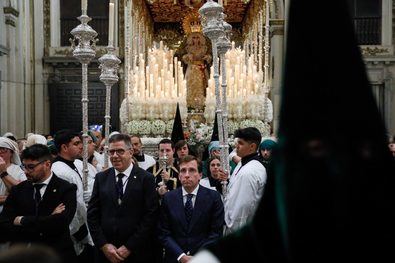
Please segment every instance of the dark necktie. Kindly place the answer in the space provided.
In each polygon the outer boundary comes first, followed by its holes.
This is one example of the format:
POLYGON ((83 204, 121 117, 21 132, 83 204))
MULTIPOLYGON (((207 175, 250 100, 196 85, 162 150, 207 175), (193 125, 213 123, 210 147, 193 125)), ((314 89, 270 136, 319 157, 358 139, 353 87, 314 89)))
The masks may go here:
POLYGON ((40 189, 46 184, 35 184, 33 185, 35 189, 35 193, 34 197, 36 205, 38 205, 40 202, 42 198, 40 191, 40 189))
POLYGON ((118 196, 118 202, 120 203, 123 197, 123 183, 122 178, 126 175, 122 173, 119 173, 117 176, 117 180, 116 185, 118 196))
POLYGON ((185 204, 185 214, 187 223, 189 226, 189 224, 191 220, 193 211, 192 200, 193 194, 188 194, 187 196, 187 200, 185 204))

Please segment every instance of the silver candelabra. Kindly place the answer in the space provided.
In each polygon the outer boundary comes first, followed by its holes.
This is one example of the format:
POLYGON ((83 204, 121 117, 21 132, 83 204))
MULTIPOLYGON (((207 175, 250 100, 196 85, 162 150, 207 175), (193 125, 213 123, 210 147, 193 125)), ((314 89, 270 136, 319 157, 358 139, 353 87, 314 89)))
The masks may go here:
POLYGON ((88 166, 88 97, 88 65, 95 56, 96 39, 97 33, 92 27, 87 24, 91 19, 86 13, 86 10, 82 10, 82 15, 78 19, 81 23, 70 32, 74 38, 70 40, 73 51, 73 56, 78 59, 82 66, 82 107, 83 149, 83 188, 85 192, 87 190, 88 166))
POLYGON ((121 62, 115 54, 114 55, 115 49, 111 43, 107 47, 107 53, 102 56, 99 59, 101 71, 100 80, 105 84, 106 88, 105 116, 105 136, 104 157, 104 161, 105 167, 109 167, 108 158, 109 136, 109 130, 111 115, 110 116, 111 93, 111 88, 113 84, 117 83, 119 79, 117 75, 117 71, 121 62))
MULTIPOLYGON (((226 70, 224 57, 226 52, 231 46, 230 42, 227 36, 227 32, 231 31, 231 26, 224 21, 225 14, 223 12, 224 10, 222 6, 212 0, 208 0, 199 10, 202 19, 203 33, 211 40, 212 44, 213 61, 214 71, 215 90, 216 100, 216 112, 218 123, 218 134, 220 143, 221 155, 221 167, 225 173, 230 173, 229 164, 228 138, 227 115, 226 92, 227 85, 226 84, 226 70), (221 60, 222 82, 222 93, 220 89, 219 76, 218 54, 219 52, 221 60)), ((227 181, 222 181, 223 194, 226 195, 227 189, 227 181)))

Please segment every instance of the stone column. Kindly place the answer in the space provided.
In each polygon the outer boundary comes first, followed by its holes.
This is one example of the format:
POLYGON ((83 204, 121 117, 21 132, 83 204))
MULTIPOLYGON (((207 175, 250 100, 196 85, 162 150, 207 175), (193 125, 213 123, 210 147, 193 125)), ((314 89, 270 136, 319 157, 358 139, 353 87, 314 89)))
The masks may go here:
POLYGON ((284 57, 284 20, 272 19, 270 23, 271 23, 271 57, 270 66, 272 79, 271 88, 271 98, 273 105, 273 131, 275 135, 277 134, 279 122, 280 99, 281 97, 281 84, 283 71, 284 57))

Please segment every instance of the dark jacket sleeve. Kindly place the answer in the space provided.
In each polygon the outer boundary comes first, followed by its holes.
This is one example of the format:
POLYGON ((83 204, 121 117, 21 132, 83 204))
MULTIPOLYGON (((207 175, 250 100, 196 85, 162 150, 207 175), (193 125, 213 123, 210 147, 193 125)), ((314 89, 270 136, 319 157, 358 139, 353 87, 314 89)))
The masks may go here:
POLYGON ((134 234, 127 240, 125 246, 132 251, 138 249, 139 245, 145 243, 144 241, 148 240, 154 233, 155 228, 157 223, 158 215, 158 209, 159 203, 155 183, 155 178, 151 174, 144 172, 143 184, 144 202, 144 214, 142 218, 141 222, 138 228, 134 234))
POLYGON ((174 239, 172 235, 170 227, 169 206, 169 201, 166 195, 168 195, 167 193, 164 197, 161 205, 160 214, 158 225, 158 237, 161 243, 166 250, 171 252, 175 257, 177 257, 183 253, 185 253, 184 252, 174 239))
POLYGON ((67 229, 75 214, 76 210, 76 185, 70 184, 65 190, 62 195, 61 200, 59 204, 62 203, 65 205, 65 209, 62 213, 53 215, 43 216, 24 216, 22 222, 22 227, 33 228, 40 232, 53 234, 59 232, 59 231, 63 232, 65 227, 67 229))
POLYGON ((23 216, 23 220, 21 222, 22 226, 14 226, 13 222, 16 216, 22 216, 15 210, 18 193, 16 189, 12 187, 10 195, 7 198, 3 211, 0 217, 0 224, 5 231, 10 237, 12 239, 17 240, 19 235, 26 235, 33 234, 38 232, 51 234, 51 235, 63 232, 68 227, 74 216, 76 209, 76 186, 73 184, 69 184, 62 194, 60 203, 65 204, 65 209, 62 213, 54 215, 38 216, 23 216))
POLYGON ((100 176, 103 173, 98 173, 96 177, 94 184, 92 195, 88 205, 87 216, 88 226, 91 236, 96 247, 100 249, 102 247, 107 243, 108 243, 101 227, 101 215, 100 192, 100 176))
POLYGON ((215 191, 212 191, 212 196, 214 200, 213 205, 210 212, 212 216, 211 221, 211 228, 206 240, 205 241, 202 246, 203 247, 215 242, 216 241, 221 237, 222 237, 224 222, 224 208, 223 203, 221 197, 219 193, 215 191))

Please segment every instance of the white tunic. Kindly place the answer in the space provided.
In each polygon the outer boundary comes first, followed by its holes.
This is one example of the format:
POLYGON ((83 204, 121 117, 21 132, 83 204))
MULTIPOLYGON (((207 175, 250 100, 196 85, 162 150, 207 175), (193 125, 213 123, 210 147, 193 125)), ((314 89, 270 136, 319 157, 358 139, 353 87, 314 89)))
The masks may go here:
POLYGON ((92 245, 94 244, 89 234, 86 238, 79 242, 73 236, 80 228, 85 223, 87 227, 87 208, 83 198, 83 193, 82 174, 79 170, 80 176, 78 173, 65 163, 61 161, 57 161, 52 164, 52 170, 54 174, 63 179, 77 186, 76 198, 77 202, 76 212, 72 221, 69 226, 71 237, 73 241, 75 250, 78 256, 82 252, 84 248, 84 244, 88 243, 92 245))
POLYGON ((258 160, 251 160, 242 166, 242 162, 239 162, 235 168, 229 180, 228 191, 224 200, 225 218, 226 228, 225 233, 228 234, 233 232, 240 228, 252 219, 263 193, 267 177, 265 168, 258 160))
POLYGON ((138 162, 138 166, 143 169, 146 170, 156 164, 156 163, 155 159, 151 156, 146 154, 144 154, 144 160, 145 158, 144 162, 138 162))
MULTIPOLYGON (((13 178, 14 179, 19 181, 23 181, 27 179, 23 170, 18 165, 11 163, 9 167, 7 169, 7 174, 13 178)), ((4 195, 8 194, 8 192, 6 186, 3 181, 3 180, 0 179, 0 195, 4 195)), ((0 212, 2 211, 3 207, 3 205, 0 205, 0 212)))

